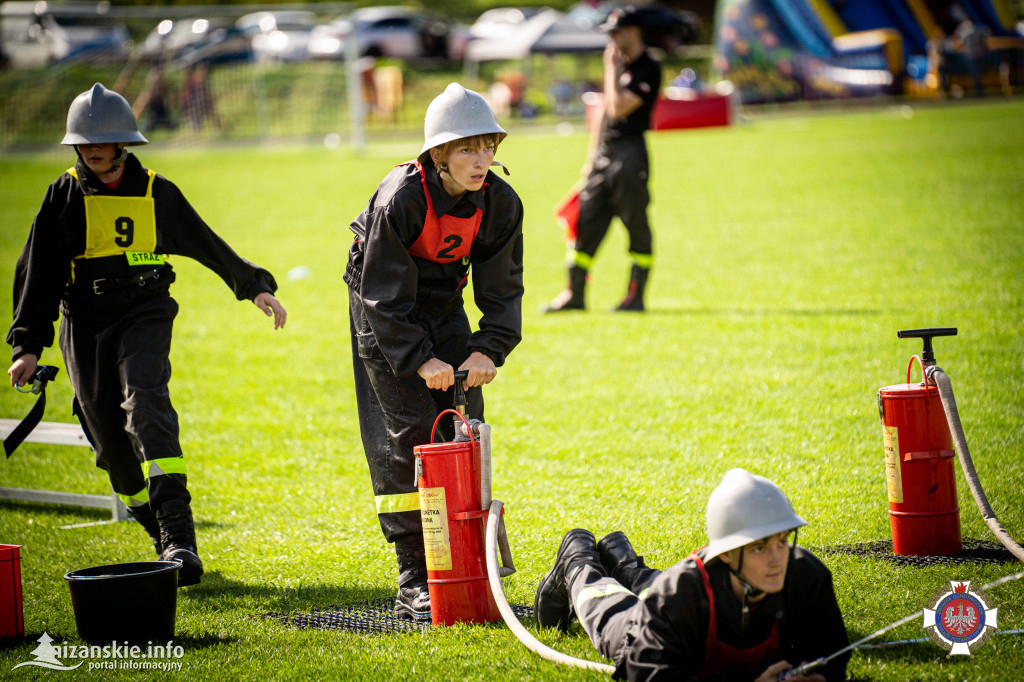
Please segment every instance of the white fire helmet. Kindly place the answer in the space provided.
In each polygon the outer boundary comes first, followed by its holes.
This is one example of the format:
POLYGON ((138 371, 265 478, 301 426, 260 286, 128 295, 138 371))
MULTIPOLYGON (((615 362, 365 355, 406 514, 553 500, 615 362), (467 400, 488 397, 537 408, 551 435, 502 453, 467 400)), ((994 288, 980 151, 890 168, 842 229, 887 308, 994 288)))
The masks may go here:
POLYGON ((437 96, 428 107, 424 121, 424 144, 418 156, 420 163, 426 165, 430 164, 429 151, 448 142, 477 135, 497 133, 501 141, 508 133, 498 125, 496 118, 490 106, 480 94, 466 89, 458 83, 450 83, 441 95, 437 96))
POLYGON ((139 132, 137 123, 131 107, 122 95, 106 88, 97 82, 91 89, 77 96, 69 107, 66 130, 66 134, 61 143, 63 145, 73 145, 115 143, 123 143, 127 145, 141 145, 150 142, 139 132))
POLYGON ((775 483, 762 476, 752 474, 740 467, 728 471, 709 497, 706 512, 706 519, 709 542, 707 546, 705 561, 758 540, 806 525, 807 521, 797 515, 787 497, 775 483))

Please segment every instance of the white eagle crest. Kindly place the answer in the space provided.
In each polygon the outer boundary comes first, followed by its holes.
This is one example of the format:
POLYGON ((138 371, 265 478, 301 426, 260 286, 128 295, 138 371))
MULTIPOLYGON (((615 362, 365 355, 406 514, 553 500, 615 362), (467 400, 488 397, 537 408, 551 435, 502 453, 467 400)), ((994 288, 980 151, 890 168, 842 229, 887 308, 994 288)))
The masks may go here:
POLYGON ((977 613, 973 606, 968 605, 965 613, 964 605, 962 602, 958 604, 958 611, 954 615, 954 606, 950 605, 946 610, 943 617, 943 624, 947 630, 959 636, 974 629, 978 622, 977 613))

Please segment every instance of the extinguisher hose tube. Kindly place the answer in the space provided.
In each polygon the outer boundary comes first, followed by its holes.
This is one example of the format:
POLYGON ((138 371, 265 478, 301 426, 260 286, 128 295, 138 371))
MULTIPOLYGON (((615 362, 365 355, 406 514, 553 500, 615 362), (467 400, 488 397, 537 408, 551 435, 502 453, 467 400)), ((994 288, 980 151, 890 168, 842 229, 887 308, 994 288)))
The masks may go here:
POLYGON ((950 380, 940 367, 932 366, 927 369, 928 376, 938 388, 939 394, 954 443, 966 480, 976 503, 985 521, 998 540, 1020 561, 1024 561, 1024 548, 1014 540, 999 522, 982 488, 969 451, 963 429, 960 422, 958 411, 950 380))
POLYGON ((496 552, 498 525, 503 504, 500 500, 493 500, 490 506, 487 527, 485 550, 489 583, 494 599, 503 618, 508 627, 524 646, 544 659, 565 665, 612 674, 615 670, 612 666, 598 662, 575 658, 554 650, 534 638, 519 621, 510 606, 504 594, 499 578, 496 552))
POLYGON ((478 429, 480 444, 480 451, 481 471, 480 478, 481 504, 483 509, 489 509, 492 499, 492 470, 491 427, 485 423, 478 424, 478 429))

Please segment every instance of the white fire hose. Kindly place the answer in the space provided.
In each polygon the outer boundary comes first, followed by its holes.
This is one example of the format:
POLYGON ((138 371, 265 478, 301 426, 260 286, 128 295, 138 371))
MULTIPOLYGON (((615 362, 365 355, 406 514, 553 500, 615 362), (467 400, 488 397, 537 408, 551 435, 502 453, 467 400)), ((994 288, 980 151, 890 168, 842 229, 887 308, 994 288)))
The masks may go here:
POLYGON ((949 378, 939 366, 932 365, 925 368, 926 377, 931 379, 938 389, 939 394, 961 466, 969 487, 976 503, 985 521, 1000 543, 1020 561, 1024 561, 1024 550, 1001 525, 988 501, 979 481, 960 421, 956 403, 949 378))
POLYGON ((506 599, 500 582, 497 559, 497 534, 503 503, 499 500, 493 500, 490 505, 487 526, 485 550, 489 582, 492 594, 505 623, 521 643, 534 653, 547 660, 565 665, 612 674, 615 670, 611 665, 572 657, 550 648, 533 637, 519 621, 506 599))

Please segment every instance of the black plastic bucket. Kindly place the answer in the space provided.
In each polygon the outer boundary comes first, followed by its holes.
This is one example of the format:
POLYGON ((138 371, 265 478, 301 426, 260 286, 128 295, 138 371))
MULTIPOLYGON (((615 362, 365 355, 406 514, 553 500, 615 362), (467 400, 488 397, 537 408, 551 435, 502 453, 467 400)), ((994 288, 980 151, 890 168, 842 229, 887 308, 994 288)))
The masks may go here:
POLYGON ((177 575, 181 563, 172 561, 148 561, 99 566, 72 571, 63 576, 69 585, 79 637, 91 644, 127 643, 144 645, 150 641, 166 641, 174 638, 177 591, 177 575))

